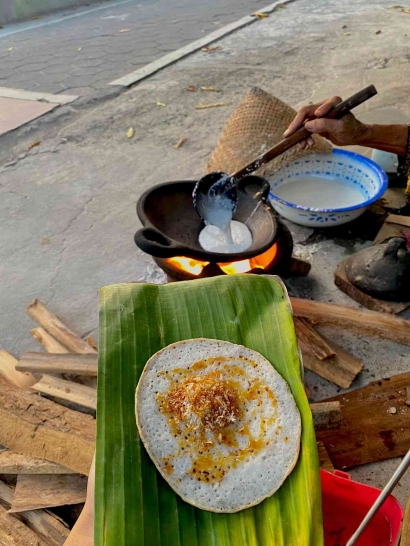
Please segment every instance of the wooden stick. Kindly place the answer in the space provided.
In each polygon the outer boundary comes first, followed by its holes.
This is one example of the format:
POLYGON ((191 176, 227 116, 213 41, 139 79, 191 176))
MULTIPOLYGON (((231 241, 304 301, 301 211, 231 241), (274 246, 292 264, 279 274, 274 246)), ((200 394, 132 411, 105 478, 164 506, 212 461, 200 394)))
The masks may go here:
MULTIPOLYGON (((22 512, 18 514, 13 514, 9 516, 11 520, 22 522, 42 540, 49 546, 63 546, 69 534, 69 530, 66 524, 59 518, 55 515, 45 510, 32 510, 34 511, 22 512)), ((0 481, 0 504, 7 510, 11 509, 14 493, 14 488, 0 481)), ((36 544, 39 542, 33 542, 28 544, 36 544)))
POLYGON ((303 359, 303 364, 305 368, 343 388, 349 388, 357 376, 363 368, 363 364, 352 355, 336 344, 325 338, 327 344, 336 352, 336 356, 324 361, 320 360, 311 354, 308 348, 302 343, 300 343, 303 359))
POLYGON ((0 381, 0 444, 15 452, 30 456, 44 459, 54 462, 83 474, 88 474, 91 464, 95 448, 95 420, 90 416, 63 407, 34 393, 20 390, 0 381))
POLYGON ((38 327, 30 331, 33 337, 43 345, 47 352, 57 354, 69 353, 69 350, 60 343, 43 328, 42 327, 38 327))
POLYGON ((16 366, 18 362, 14 357, 4 350, 0 350, 0 375, 6 379, 7 381, 16 386, 22 388, 28 388, 32 385, 38 380, 33 374, 29 373, 21 373, 20 371, 16 371, 16 366))
POLYGON ((328 344, 310 324, 306 319, 295 317, 294 320, 295 327, 298 340, 303 342, 306 347, 312 354, 314 356, 320 360, 324 360, 336 356, 335 352, 328 344))
POLYGON ((330 472, 334 472, 334 467, 331 461, 325 446, 324 446, 323 442, 317 442, 318 451, 319 457, 319 464, 321 469, 326 470, 330 472))
POLYGON ((406 345, 410 345, 410 321, 408 320, 372 311, 351 307, 296 298, 290 298, 295 316, 304 318, 316 323, 324 323, 342 327, 351 328, 356 332, 362 332, 369 335, 378 336, 406 345))
POLYGON ((6 509, 0 506, 0 542, 1 546, 25 546, 29 545, 38 546, 47 546, 46 541, 39 540, 39 537, 22 522, 17 520, 13 515, 7 513, 6 509))
POLYGON ((95 354, 98 352, 86 342, 69 329, 57 316, 49 311, 39 300, 35 299, 27 308, 27 313, 35 320, 50 334, 62 344, 74 353, 86 354, 88 353, 95 354))
POLYGON ((29 352, 23 354, 16 367, 17 370, 35 373, 53 373, 68 374, 86 376, 97 376, 98 363, 98 359, 97 355, 87 354, 83 355, 70 353, 66 354, 57 354, 45 353, 29 352))
POLYGON ((11 474, 75 474, 76 472, 58 464, 42 459, 35 458, 24 455, 6 449, 0 450, 0 474, 11 474))
POLYGON ((96 389, 70 381, 50 376, 51 375, 43 375, 40 380, 31 387, 35 391, 56 398, 60 401, 65 401, 90 409, 96 410, 97 400, 97 394, 96 389))
POLYGON ((84 476, 76 475, 18 475, 16 487, 11 508, 8 513, 13 513, 58 506, 82 503, 86 501, 87 480, 84 476))
POLYGON ((337 428, 340 426, 341 418, 341 406, 339 401, 334 402, 322 402, 309 404, 312 412, 315 429, 322 428, 320 429, 329 428, 337 428))

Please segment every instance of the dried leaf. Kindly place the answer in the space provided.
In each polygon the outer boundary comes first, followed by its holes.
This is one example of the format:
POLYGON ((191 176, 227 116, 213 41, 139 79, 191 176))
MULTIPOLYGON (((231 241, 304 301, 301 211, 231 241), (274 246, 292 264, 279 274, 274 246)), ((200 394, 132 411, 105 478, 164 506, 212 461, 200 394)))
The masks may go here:
POLYGON ((8 51, 12 51, 13 49, 13 47, 9 47, 8 50, 8 51))
POLYGON ((46 237, 47 238, 43 238, 41 242, 42 245, 47 245, 51 243, 51 239, 46 237))
POLYGON ((166 104, 162 103, 164 102, 156 101, 156 104, 157 106, 166 107, 166 104))
POLYGON ((219 92, 223 92, 222 91, 221 89, 217 89, 217 88, 201 86, 200 90, 201 89, 203 91, 219 92))
POLYGON ((352 34, 349 32, 347 32, 342 34, 345 36, 349 36, 352 34))
POLYGON ((410 9, 403 9, 402 11, 407 14, 410 14, 410 9))
POLYGON ((41 143, 41 141, 35 141, 37 142, 33 142, 28 148, 28 150, 30 150, 35 147, 39 146, 41 143))
POLYGON ((36 17, 32 17, 31 20, 37 20, 43 18, 40 16, 34 16, 36 17))
POLYGON ((80 47, 76 50, 79 52, 83 51, 82 50, 82 47, 80 47))
POLYGON ((382 33, 382 32, 383 31, 379 30, 374 33, 377 35, 378 35, 382 33))
POLYGON ((179 149, 187 140, 186 138, 182 138, 174 147, 175 149, 179 149))
POLYGON ((217 107, 221 107, 226 106, 232 104, 229 102, 218 102, 220 103, 215 103, 203 105, 196 105, 195 108, 198 109, 205 109, 217 107))
POLYGON ((405 9, 401 6, 397 5, 392 5, 394 6, 391 6, 387 9, 398 9, 402 10, 405 9))
POLYGON ((188 85, 188 87, 187 87, 189 91, 194 92, 197 90, 196 86, 194 85, 188 85))
POLYGON ((259 18, 261 19, 266 18, 270 17, 268 16, 270 15, 262 12, 256 12, 252 14, 254 16, 259 18))
POLYGON ((284 3, 280 3, 279 5, 278 3, 278 7, 282 9, 286 8, 286 5, 284 3))
POLYGON ((133 137, 135 132, 133 127, 130 127, 127 132, 127 135, 126 135, 128 139, 132 138, 133 137))
POLYGON ((123 33, 125 33, 130 31, 132 29, 122 29, 118 32, 123 33))
POLYGON ((211 53, 222 49, 222 47, 220 46, 213 46, 209 47, 203 47, 202 50, 204 52, 211 53))

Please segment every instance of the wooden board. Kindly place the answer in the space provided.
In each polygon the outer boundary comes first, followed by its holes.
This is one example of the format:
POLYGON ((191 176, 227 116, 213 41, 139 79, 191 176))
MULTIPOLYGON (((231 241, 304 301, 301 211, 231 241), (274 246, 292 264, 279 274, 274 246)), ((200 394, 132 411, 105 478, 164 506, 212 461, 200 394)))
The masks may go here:
POLYGON ((54 398, 60 403, 63 403, 64 406, 67 401, 71 405, 79 406, 81 408, 96 410, 97 402, 97 392, 95 388, 90 387, 60 378, 53 377, 49 375, 43 375, 40 380, 31 387, 32 390, 54 398))
POLYGON ((20 454, 6 449, 0 450, 0 475, 9 474, 67 474, 76 473, 76 472, 53 462, 20 454))
POLYGON ((63 354, 57 354, 34 352, 28 352, 23 354, 15 369, 20 371, 46 373, 53 373, 77 375, 97 377, 98 363, 98 355, 88 354, 75 354, 71 353, 63 354))
POLYGON ((382 227, 376 237, 373 244, 379 244, 385 242, 389 239, 393 237, 402 237, 402 231, 410 231, 410 216, 402 216, 390 214, 386 219, 382 227))
POLYGON ((349 388, 357 376, 363 368, 363 364, 356 358, 338 345, 325 338, 324 338, 329 345, 335 350, 336 356, 324 361, 320 360, 311 354, 305 347, 303 343, 301 343, 303 366, 307 369, 333 383, 343 388, 349 388))
MULTIPOLYGON (((14 518, 14 521, 21 521, 49 546, 63 546, 69 534, 68 526, 57 516, 45 510, 33 510, 31 511, 23 512, 10 515, 10 518, 14 518)), ((0 504, 8 511, 11 507, 15 488, 8 485, 0 480, 0 504)))
POLYGON ((17 520, 13 515, 7 513, 7 511, 4 507, 0 505, 0 546, 49 546, 45 541, 41 539, 22 522, 17 520))
POLYGON ((410 546, 410 495, 407 502, 407 503, 403 520, 402 531, 400 546, 410 546))
POLYGON ((4 350, 0 350, 0 376, 4 377, 7 381, 16 386, 22 388, 28 388, 38 380, 33 374, 29 373, 23 373, 19 371, 16 371, 16 366, 18 362, 14 357, 4 350))
POLYGON ((307 351, 320 360, 324 360, 336 356, 335 352, 318 332, 313 327, 306 319, 294 317, 294 323, 298 340, 298 341, 303 343, 307 351))
POLYGON ((42 458, 55 462, 83 474, 88 474, 91 464, 95 447, 95 420, 90 416, 63 407, 34 393, 20 390, 12 387, 4 382, 0 382, 0 444, 11 450, 33 457, 42 458))
POLYGON ((324 324, 328 324, 353 329, 355 333, 361 333, 384 338, 406 345, 410 345, 410 320, 408 320, 377 312, 358 308, 314 301, 290 297, 291 302, 295 316, 305 318, 315 323, 324 324))
POLYGON ((333 402, 321 402, 309 404, 312 412, 315 429, 316 430, 320 428, 337 428, 340 426, 341 418, 341 411, 340 402, 337 401, 333 402))
POLYGON ((86 501, 87 483, 87 478, 79 475, 19 475, 17 481, 16 487, 11 508, 8 513, 22 512, 36 509, 82 503, 86 501))
POLYGON ((405 455, 410 446, 410 409, 406 404, 406 388, 410 383, 410 372, 373 382, 365 387, 328 399, 328 401, 339 401, 341 405, 341 421, 340 428, 336 430, 316 430, 317 440, 323 442, 335 467, 341 469, 368 463, 380 461, 405 455), (395 407, 396 413, 389 413, 390 409, 395 407))
POLYGON ((353 285, 348 279, 345 271, 345 267, 348 260, 344 260, 337 265, 337 268, 334 274, 334 281, 336 286, 354 300, 370 310, 390 314, 399 314, 410 306, 410 302, 390 302, 375 298, 363 292, 353 285))

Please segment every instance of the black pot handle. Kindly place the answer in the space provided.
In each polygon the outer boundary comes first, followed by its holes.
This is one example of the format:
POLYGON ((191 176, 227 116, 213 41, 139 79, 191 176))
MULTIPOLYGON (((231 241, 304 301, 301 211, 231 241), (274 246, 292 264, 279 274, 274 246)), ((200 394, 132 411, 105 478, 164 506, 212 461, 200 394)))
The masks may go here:
POLYGON ((188 250, 185 246, 179 245, 154 228, 146 227, 137 231, 134 236, 135 244, 143 251, 155 257, 162 258, 168 258, 178 256, 184 256, 188 250))
POLYGON ((239 181, 238 186, 238 190, 249 195, 252 195, 253 199, 258 199, 264 202, 267 200, 270 190, 270 185, 268 181, 261 177, 253 175, 249 175, 251 176, 246 177, 239 181), (258 189, 252 193, 251 192, 252 189, 253 191, 256 185, 258 189))

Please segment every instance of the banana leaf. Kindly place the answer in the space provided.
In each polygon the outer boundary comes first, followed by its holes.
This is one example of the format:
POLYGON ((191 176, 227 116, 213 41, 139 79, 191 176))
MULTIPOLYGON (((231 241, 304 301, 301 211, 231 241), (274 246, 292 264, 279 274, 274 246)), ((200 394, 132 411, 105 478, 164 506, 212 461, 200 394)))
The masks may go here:
POLYGON ((303 386, 302 371, 289 300, 284 286, 277 278, 252 275, 236 275, 162 285, 137 284, 120 284, 102 288, 100 292, 100 326, 95 503, 95 546, 323 546, 323 541, 319 464, 312 417, 303 386), (260 353, 267 358, 288 383, 294 396, 302 417, 301 451, 297 465, 280 489, 273 496, 256 506, 234 514, 217 514, 195 508, 180 499, 158 473, 139 439, 134 415, 134 398, 136 385, 146 362, 155 352, 173 342, 198 337, 219 339, 241 344, 260 353))

